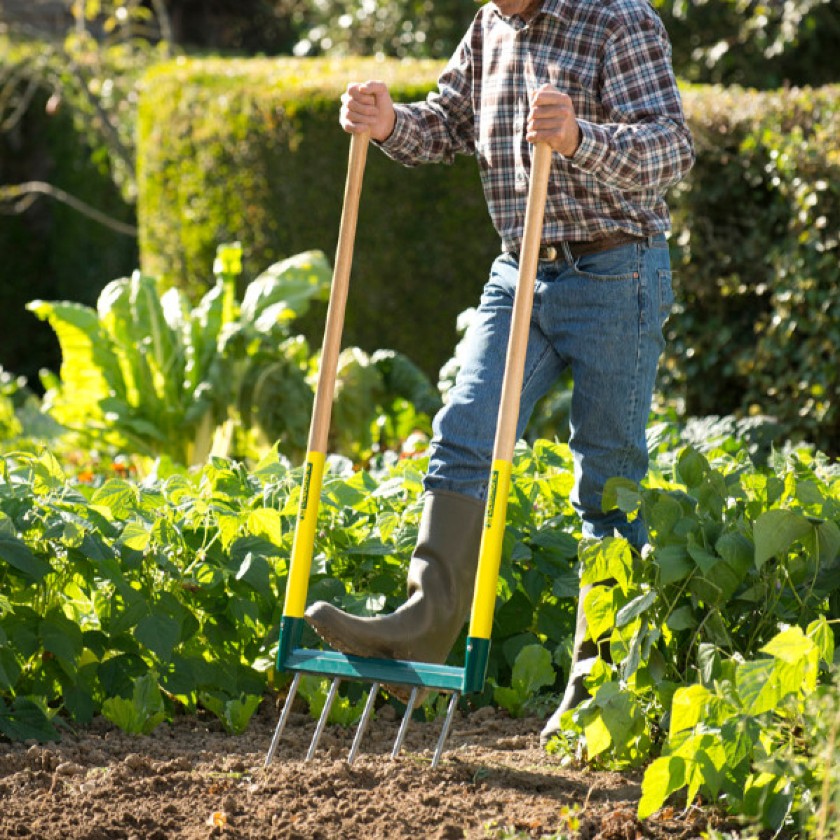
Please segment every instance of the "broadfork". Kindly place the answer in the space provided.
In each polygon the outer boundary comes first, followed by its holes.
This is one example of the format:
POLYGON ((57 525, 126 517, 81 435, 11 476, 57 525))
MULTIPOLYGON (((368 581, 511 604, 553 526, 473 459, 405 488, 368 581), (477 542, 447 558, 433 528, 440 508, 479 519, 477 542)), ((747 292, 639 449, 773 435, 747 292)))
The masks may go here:
POLYGON ((404 685, 412 689, 391 755, 395 759, 400 752, 420 688, 452 694, 431 765, 438 766, 460 695, 483 690, 486 675, 499 569, 503 541, 525 359, 552 149, 545 143, 535 144, 518 278, 503 381, 464 666, 458 667, 403 660, 388 660, 347 655, 336 651, 312 650, 300 648, 336 376, 361 191, 369 138, 367 133, 351 134, 348 170, 333 277, 291 557, 276 662, 278 671, 290 671, 294 676, 263 766, 270 766, 292 709, 302 673, 332 677, 332 682, 305 760, 313 759, 342 679, 348 678, 372 683, 348 758, 350 765, 355 760, 381 684, 404 685))

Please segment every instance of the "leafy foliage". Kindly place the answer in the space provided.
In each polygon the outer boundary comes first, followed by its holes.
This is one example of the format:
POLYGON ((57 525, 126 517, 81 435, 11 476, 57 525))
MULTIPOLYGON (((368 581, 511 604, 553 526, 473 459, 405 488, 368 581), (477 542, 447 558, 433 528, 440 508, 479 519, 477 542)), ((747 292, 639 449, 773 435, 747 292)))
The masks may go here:
POLYGON ((651 532, 651 547, 644 559, 634 554, 625 541, 617 538, 581 546, 582 582, 594 584, 584 606, 593 635, 608 632, 612 665, 599 660, 589 680, 593 697, 567 716, 557 748, 571 754, 582 745, 589 760, 603 766, 642 766, 658 755, 645 771, 640 816, 655 812, 672 793, 684 789, 690 803, 699 791, 733 810, 774 828, 805 817, 812 806, 811 793, 771 765, 775 754, 798 738, 807 704, 816 691, 821 672, 834 662, 834 634, 827 621, 836 619, 840 544, 840 475, 836 465, 804 453, 773 457, 773 469, 754 471, 743 449, 734 453, 713 447, 705 454, 687 447, 671 458, 671 469, 655 468, 645 489, 614 481, 603 502, 643 516, 651 532))
POLYGON ((737 84, 765 89, 779 88, 784 84, 803 85, 818 85, 839 81, 837 67, 825 61, 825 55, 837 50, 840 42, 836 0, 793 0, 783 3, 740 2, 736 0, 654 0, 654 6, 662 17, 672 42, 674 67, 679 76, 688 80, 707 83, 737 84))
POLYGON ((687 91, 685 97, 699 158, 689 178, 672 198, 675 226, 672 244, 678 306, 667 327, 668 344, 659 383, 664 395, 681 399, 687 416, 737 414, 744 418, 765 416, 778 423, 775 437, 809 441, 830 454, 838 451, 840 391, 831 349, 839 339, 840 312, 834 291, 839 231, 831 220, 840 218, 839 160, 831 143, 822 142, 840 131, 840 99, 832 89, 748 96, 732 90, 687 91))
MULTIPOLYGON (((48 375, 44 407, 57 421, 95 445, 107 444, 121 451, 165 458, 179 464, 201 464, 210 453, 257 452, 276 442, 287 456, 298 457, 305 451, 313 393, 312 374, 318 364, 304 339, 291 333, 291 323, 306 311, 311 301, 326 298, 332 273, 322 253, 310 251, 274 264, 249 284, 240 304, 236 296, 236 281, 241 271, 241 250, 237 245, 220 247, 214 267, 216 284, 194 308, 174 286, 160 297, 156 280, 138 273, 111 283, 102 291, 96 310, 78 304, 34 302, 28 307, 55 328, 63 354, 60 380, 48 375), (241 421, 244 426, 237 441, 231 441, 241 421)), ((353 347, 343 353, 337 386, 334 448, 363 461, 384 441, 400 441, 416 428, 428 429, 428 416, 414 410, 415 403, 431 415, 440 403, 429 382, 405 356, 382 350, 370 357, 353 347)))
MULTIPOLYGON (((193 309, 176 288, 160 296, 155 279, 138 274, 111 282, 101 293, 96 310, 74 303, 33 302, 28 307, 53 327, 60 341, 63 357, 60 381, 50 381, 44 405, 60 423, 90 440, 100 437, 120 449, 152 456, 164 455, 180 464, 200 462, 209 454, 213 429, 228 419, 228 407, 247 399, 250 414, 255 413, 250 365, 262 366, 267 355, 277 358, 275 347, 294 349, 288 343, 290 321, 304 311, 312 298, 326 295, 331 271, 322 253, 306 253, 274 265, 250 284, 241 304, 236 300, 235 281, 239 271, 238 248, 221 248, 216 265, 216 284, 193 309)), ((305 384, 307 358, 301 363, 284 365, 285 382, 305 384)), ((294 411, 289 411, 287 424, 277 437, 298 431, 289 448, 302 447, 294 411)), ((309 409, 302 400, 295 406, 298 418, 309 409)))
MULTIPOLYGON (((112 477, 92 486, 72 481, 50 451, 42 450, 0 460, 0 722, 0 730, 10 738, 54 738, 56 722, 67 716, 82 723, 100 712, 128 731, 146 733, 177 708, 207 707, 232 731, 241 731, 257 706, 271 675, 298 500, 300 473, 273 452, 252 470, 218 457, 191 475, 176 470, 138 483, 112 477)), ((309 596, 329 598, 352 611, 389 609, 400 601, 406 563, 414 545, 421 508, 421 461, 395 459, 377 474, 353 470, 348 460, 333 457, 324 482, 318 544, 309 596)), ((521 448, 517 469, 517 499, 501 580, 507 602, 499 611, 492 675, 506 684, 520 651, 549 633, 567 635, 567 610, 549 584, 563 572, 573 588, 574 537, 553 530, 564 521, 573 522, 564 494, 571 477, 567 448, 543 442, 533 450, 521 448), (529 499, 542 491, 542 511, 536 513, 529 499)), ((358 711, 358 698, 338 701, 335 714, 347 723, 358 711)), ((319 686, 309 692, 316 706, 319 686)), ((313 633, 303 641, 315 645, 313 633)))
MULTIPOLYGON (((574 469, 567 445, 542 440, 517 446, 501 567, 487 690, 470 703, 496 702, 518 715, 543 707, 565 683, 579 581, 593 585, 584 606, 593 634, 608 634, 612 663, 598 662, 588 682, 593 697, 567 716, 554 748, 600 767, 646 767, 641 814, 650 814, 674 794, 711 796, 731 810, 776 827, 830 819, 819 804, 835 795, 828 754, 836 740, 833 696, 824 676, 833 661, 840 559, 840 475, 837 464, 803 450, 774 455, 770 467, 755 467, 745 446, 730 438, 687 448, 673 427, 653 426, 649 432, 656 459, 645 486, 614 480, 604 502, 647 519, 652 545, 642 558, 621 538, 580 542, 576 517, 568 501, 574 469), (829 733, 821 742, 801 736, 810 731, 829 733)), ((128 731, 149 732, 176 709, 208 708, 233 732, 242 731, 269 683, 283 686, 272 668, 301 475, 274 452, 252 469, 215 457, 201 471, 160 473, 139 484, 113 476, 92 486, 72 482, 49 450, 7 456, 0 466, 0 731, 10 738, 54 739, 66 717, 82 722, 101 712, 128 731)), ((401 604, 406 563, 415 542, 421 507, 423 459, 382 457, 375 472, 354 469, 350 461, 333 455, 325 480, 309 598, 325 598, 354 613, 375 614, 401 604)), ((348 689, 338 699, 332 719, 347 724, 357 718, 363 696, 348 689)), ((303 690, 314 711, 322 704, 325 686, 314 679, 303 690)), ((461 643, 451 661, 464 661, 461 643)), ((308 630, 304 645, 318 644, 308 630)))

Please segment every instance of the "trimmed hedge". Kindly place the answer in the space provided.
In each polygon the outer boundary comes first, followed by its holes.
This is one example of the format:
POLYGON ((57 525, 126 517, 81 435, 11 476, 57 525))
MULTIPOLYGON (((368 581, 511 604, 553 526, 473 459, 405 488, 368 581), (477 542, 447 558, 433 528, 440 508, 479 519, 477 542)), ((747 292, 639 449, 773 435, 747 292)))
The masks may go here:
POLYGON ((685 104, 693 129, 699 159, 689 179, 673 194, 674 234, 672 244, 680 306, 669 326, 669 347, 660 387, 685 399, 685 413, 692 416, 735 413, 745 416, 767 414, 777 418, 785 434, 810 441, 831 454, 840 454, 840 374, 836 360, 840 342, 840 303, 838 297, 840 242, 840 85, 823 88, 761 94, 724 88, 698 88, 686 91, 685 104))
MULTIPOLYGON (((151 72, 139 108, 138 171, 138 212, 143 270, 196 292, 207 284, 217 243, 239 239, 243 246, 243 279, 249 279, 274 260, 315 247, 333 256, 337 240, 349 145, 348 137, 337 124, 337 101, 349 78, 381 77, 387 79, 399 99, 422 97, 440 69, 440 63, 302 60, 179 61, 151 72)), ((364 178, 344 341, 370 351, 384 347, 404 352, 434 377, 455 346, 457 314, 475 302, 499 244, 485 207, 475 162, 463 157, 454 167, 401 168, 372 147, 364 178)), ((307 333, 319 344, 324 314, 322 309, 310 315, 307 333)))
MULTIPOLYGON (((698 161, 690 177, 670 195, 675 227, 672 243, 679 308, 669 325, 670 343, 660 382, 666 399, 683 402, 686 414, 772 414, 788 436, 807 438, 832 454, 840 451, 840 379, 835 361, 840 332, 836 295, 840 200, 840 177, 836 138, 840 133, 840 86, 809 90, 766 93, 707 87, 686 88, 683 96, 698 148, 698 161)), ((146 78, 139 111, 138 168, 140 243, 143 269, 194 292, 207 285, 217 243, 237 239, 244 243, 246 280, 280 257, 314 247, 335 251, 349 142, 337 123, 338 99, 348 80, 385 78, 398 102, 420 98, 433 86, 442 63, 320 59, 180 60, 155 68, 146 78)), ((384 346, 405 352, 433 376, 454 348, 456 314, 475 303, 498 244, 485 207, 474 162, 463 157, 452 167, 403 168, 371 149, 364 184, 345 340, 370 351, 384 346)), ((309 333, 319 340, 323 314, 310 317, 309 333)))

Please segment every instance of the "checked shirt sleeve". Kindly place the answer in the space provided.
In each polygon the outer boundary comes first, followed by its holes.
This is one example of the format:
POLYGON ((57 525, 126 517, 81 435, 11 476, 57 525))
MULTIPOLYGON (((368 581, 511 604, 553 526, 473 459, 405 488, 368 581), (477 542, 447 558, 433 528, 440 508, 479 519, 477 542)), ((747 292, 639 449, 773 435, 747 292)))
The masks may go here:
POLYGON ((471 51, 468 36, 463 41, 438 80, 438 89, 423 102, 395 105, 396 117, 395 127, 390 137, 378 145, 393 159, 407 166, 413 166, 424 163, 452 163, 456 154, 474 154, 474 119, 471 95, 472 87, 471 51))
POLYGON ((694 163, 694 148, 684 115, 670 60, 670 45, 660 20, 641 19, 618 31, 608 40, 603 69, 601 100, 610 121, 601 124, 580 120, 581 144, 571 160, 574 165, 608 185, 623 190, 664 190, 678 182, 694 163))

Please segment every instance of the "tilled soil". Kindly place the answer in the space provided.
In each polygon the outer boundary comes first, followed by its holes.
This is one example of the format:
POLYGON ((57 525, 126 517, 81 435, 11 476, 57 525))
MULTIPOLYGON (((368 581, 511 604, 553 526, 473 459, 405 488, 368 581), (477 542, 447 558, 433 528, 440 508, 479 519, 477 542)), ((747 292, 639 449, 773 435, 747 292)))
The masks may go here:
POLYGON ((389 757, 399 722, 391 707, 382 708, 370 725, 360 754, 351 768, 346 761, 354 732, 340 727, 327 727, 314 761, 303 761, 315 726, 308 716, 293 713, 273 764, 262 769, 276 720, 275 705, 267 700, 243 736, 227 735, 214 720, 198 717, 181 718, 146 737, 127 736, 103 719, 65 736, 59 744, 0 744, 0 838, 115 840, 192 840, 211 837, 252 839, 378 838, 538 838, 548 835, 589 840, 635 840, 639 838, 700 838, 710 815, 697 809, 666 809, 642 824, 634 815, 640 792, 640 775, 569 770, 538 747, 539 720, 513 720, 492 708, 456 717, 442 762, 435 770, 430 766, 441 723, 412 723, 401 756, 394 762, 389 757))

